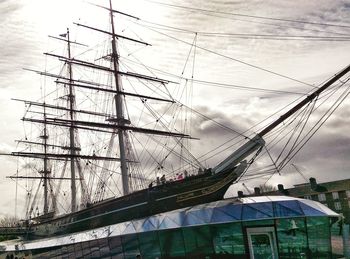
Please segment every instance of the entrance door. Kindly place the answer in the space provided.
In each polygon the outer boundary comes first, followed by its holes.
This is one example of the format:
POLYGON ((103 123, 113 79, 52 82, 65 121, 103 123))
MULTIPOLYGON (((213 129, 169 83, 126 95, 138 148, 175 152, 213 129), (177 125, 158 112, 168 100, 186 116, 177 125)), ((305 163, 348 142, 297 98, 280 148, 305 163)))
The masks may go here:
POLYGON ((249 248, 250 256, 251 259, 278 259, 277 247, 274 229, 273 227, 262 227, 258 228, 247 228, 247 232, 249 248))

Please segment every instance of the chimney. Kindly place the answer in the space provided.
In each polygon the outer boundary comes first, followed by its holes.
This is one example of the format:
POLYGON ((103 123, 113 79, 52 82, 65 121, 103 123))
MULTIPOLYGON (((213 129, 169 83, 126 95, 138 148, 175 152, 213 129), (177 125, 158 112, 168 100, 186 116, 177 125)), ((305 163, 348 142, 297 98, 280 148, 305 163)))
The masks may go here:
POLYGON ((260 196, 261 195, 261 191, 259 187, 255 187, 254 190, 254 192, 256 196, 260 196))
POLYGON ((317 182, 315 178, 311 177, 310 179, 309 177, 310 186, 312 190, 316 190, 318 186, 317 182))
POLYGON ((284 192, 284 188, 283 184, 278 184, 277 188, 278 186, 278 191, 280 192, 284 192))
POLYGON ((245 197, 244 196, 243 191, 238 191, 237 194, 238 192, 238 197, 241 198, 245 197))

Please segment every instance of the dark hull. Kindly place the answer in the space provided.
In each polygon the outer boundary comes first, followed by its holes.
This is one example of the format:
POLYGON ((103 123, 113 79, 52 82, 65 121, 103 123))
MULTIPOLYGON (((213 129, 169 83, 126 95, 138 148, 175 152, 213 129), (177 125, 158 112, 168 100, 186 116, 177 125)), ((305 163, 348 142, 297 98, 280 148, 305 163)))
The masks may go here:
POLYGON ((166 183, 146 189, 118 198, 109 200, 93 205, 86 209, 38 224, 31 226, 25 238, 30 239, 34 239, 46 237, 54 235, 60 235, 92 229, 135 219, 143 218, 152 215, 181 208, 214 201, 222 199, 225 193, 233 181, 237 179, 235 170, 216 174, 207 173, 203 175, 189 177, 180 181, 166 183))

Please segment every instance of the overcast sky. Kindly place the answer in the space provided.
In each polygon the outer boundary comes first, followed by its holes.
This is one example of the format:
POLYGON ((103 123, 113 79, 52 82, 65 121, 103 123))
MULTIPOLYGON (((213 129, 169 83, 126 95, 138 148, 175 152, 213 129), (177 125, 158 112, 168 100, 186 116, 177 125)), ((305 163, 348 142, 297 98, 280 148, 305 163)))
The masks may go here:
MULTIPOLYGON (((125 33, 130 35, 136 31, 139 38, 153 44, 145 51, 139 51, 140 58, 149 58, 144 62, 151 67, 160 68, 174 74, 180 74, 190 46, 184 42, 193 43, 195 33, 174 32, 170 27, 199 33, 197 37, 197 52, 194 78, 199 80, 266 89, 303 93, 307 93, 313 88, 309 85, 316 86, 346 66, 350 64, 350 50, 348 41, 307 39, 273 40, 254 38, 238 38, 237 34, 325 37, 350 37, 350 5, 348 1, 334 0, 305 0, 287 1, 274 0, 230 1, 172 0, 160 1, 170 5, 166 5, 144 0, 130 0, 126 1, 114 1, 115 9, 140 17, 142 26, 127 28, 125 33), (171 37, 148 30, 142 32, 137 30, 160 23, 169 27, 168 31, 160 30, 171 37), (303 21, 308 23, 296 23, 258 17, 303 21), (271 73, 257 69, 257 66, 273 72, 271 73), (236 34, 229 37, 220 34, 236 34), (172 38, 182 39, 175 43, 172 38), (218 33, 213 35, 203 33, 218 33)), ((0 0, 0 111, 1 117, 0 152, 6 153, 16 150, 15 140, 23 137, 23 125, 20 119, 23 115, 24 109, 21 104, 10 100, 14 98, 37 100, 42 84, 39 78, 21 68, 44 69, 45 61, 41 54, 49 49, 53 51, 53 45, 46 35, 57 35, 64 32, 68 26, 75 32, 77 28, 71 24, 78 21, 89 25, 102 26, 109 19, 86 2, 94 2, 107 5, 107 1, 55 0, 0 0)), ((244 130, 272 114, 280 107, 293 101, 301 95, 276 94, 215 87, 204 89, 199 83, 194 91, 194 106, 209 117, 236 129, 244 130)), ((316 177, 319 182, 347 178, 350 172, 350 139, 348 134, 350 122, 350 102, 348 98, 293 161, 301 170, 306 178, 316 177)), ((9 157, 1 157, 0 177, 1 213, 14 213, 15 184, 5 176, 15 174, 17 159, 9 157)), ((268 184, 284 183, 287 187, 305 181, 293 168, 289 167, 280 175, 273 176, 268 184)), ((197 121, 198 134, 212 136, 213 142, 220 139, 217 135, 221 133, 204 121, 197 121)), ((212 142, 201 143, 201 148, 214 147, 212 142)), ((249 188, 261 183, 259 181, 245 182, 249 188)))

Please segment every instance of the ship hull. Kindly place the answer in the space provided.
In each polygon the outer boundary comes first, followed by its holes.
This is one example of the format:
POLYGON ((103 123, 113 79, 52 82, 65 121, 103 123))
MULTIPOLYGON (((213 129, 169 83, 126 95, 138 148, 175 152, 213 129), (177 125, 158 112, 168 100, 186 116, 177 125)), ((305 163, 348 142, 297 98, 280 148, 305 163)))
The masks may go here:
POLYGON ((218 174, 207 173, 203 175, 191 177, 178 181, 163 184, 146 189, 115 199, 92 205, 91 207, 75 213, 70 214, 45 222, 31 226, 25 239, 35 239, 47 237, 55 235, 62 235, 92 229, 131 220, 142 218, 159 213, 178 209, 199 204, 220 200, 223 198, 225 193, 234 180, 238 177, 236 170, 218 174))

